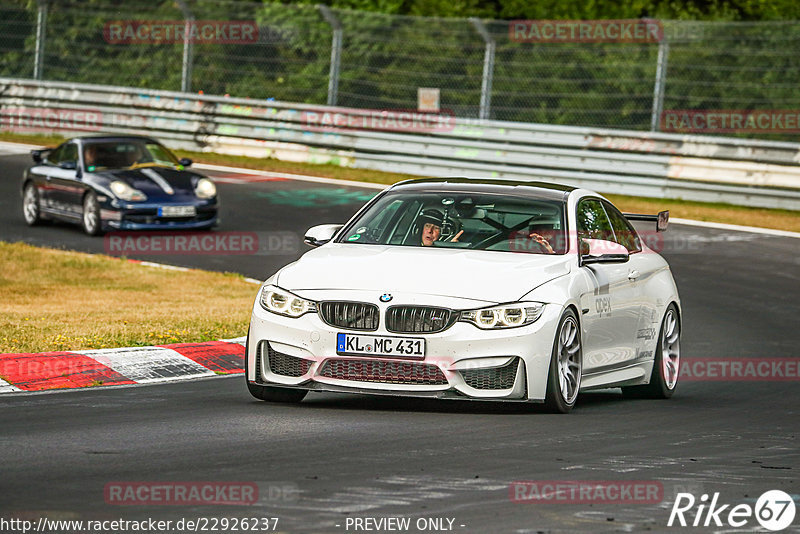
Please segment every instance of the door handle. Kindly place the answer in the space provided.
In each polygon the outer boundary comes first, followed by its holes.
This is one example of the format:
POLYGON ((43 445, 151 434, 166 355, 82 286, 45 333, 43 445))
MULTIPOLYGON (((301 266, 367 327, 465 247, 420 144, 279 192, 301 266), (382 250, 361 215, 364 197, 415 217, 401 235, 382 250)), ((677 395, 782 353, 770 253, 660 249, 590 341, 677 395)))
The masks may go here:
POLYGON ((632 270, 634 271, 630 271, 628 275, 628 279, 631 281, 635 281, 640 275, 640 272, 637 270, 632 270))

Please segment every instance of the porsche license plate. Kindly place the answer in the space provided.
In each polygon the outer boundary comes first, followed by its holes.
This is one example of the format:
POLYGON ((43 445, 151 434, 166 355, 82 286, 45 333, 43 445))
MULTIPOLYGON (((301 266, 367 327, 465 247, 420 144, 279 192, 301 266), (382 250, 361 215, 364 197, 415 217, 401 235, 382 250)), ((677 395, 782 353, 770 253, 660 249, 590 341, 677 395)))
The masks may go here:
POLYGON ((196 216, 196 210, 195 206, 163 206, 158 208, 158 217, 192 217, 196 216))
POLYGON ((343 333, 337 333, 337 354, 344 355, 379 356, 405 358, 425 358, 425 338, 379 336, 343 333))

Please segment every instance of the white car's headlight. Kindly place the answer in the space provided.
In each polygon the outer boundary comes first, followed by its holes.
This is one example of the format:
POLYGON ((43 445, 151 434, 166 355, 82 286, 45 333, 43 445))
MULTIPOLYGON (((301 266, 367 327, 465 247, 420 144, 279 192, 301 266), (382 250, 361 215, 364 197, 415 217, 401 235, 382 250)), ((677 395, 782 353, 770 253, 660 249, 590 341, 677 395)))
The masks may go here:
POLYGON ((112 182, 109 187, 116 196, 122 200, 129 201, 143 201, 147 199, 146 195, 142 192, 134 188, 124 181, 117 180, 112 182))
POLYGON ((297 296, 287 291, 272 285, 264 285, 261 291, 260 302, 262 307, 267 310, 277 314, 295 318, 310 312, 316 312, 316 303, 297 296))
POLYGON ((533 323, 540 317, 544 309, 544 304, 533 302, 523 302, 473 310, 462 311, 459 320, 469 322, 482 329, 494 329, 511 328, 523 326, 533 323))
POLYGON ((206 178, 201 178, 197 183, 195 190, 195 194, 198 198, 205 199, 209 199, 215 197, 217 194, 216 186, 212 181, 206 178))

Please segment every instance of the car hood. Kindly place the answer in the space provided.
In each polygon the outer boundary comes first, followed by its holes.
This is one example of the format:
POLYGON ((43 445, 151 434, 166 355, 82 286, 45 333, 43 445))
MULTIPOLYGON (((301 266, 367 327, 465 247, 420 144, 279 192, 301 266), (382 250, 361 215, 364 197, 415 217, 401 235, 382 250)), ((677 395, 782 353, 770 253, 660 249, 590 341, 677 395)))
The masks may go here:
POLYGON ((164 167, 154 166, 134 169, 109 170, 96 172, 94 175, 109 182, 120 180, 141 191, 150 199, 173 199, 177 197, 194 197, 194 183, 203 176, 192 172, 164 167), (171 188, 172 193, 168 193, 171 188))
POLYGON ((540 255, 519 253, 450 249, 331 243, 307 253, 297 261, 285 267, 279 272, 275 283, 289 291, 318 290, 372 290, 382 293, 410 293, 458 297, 496 303, 517 301, 528 292, 546 282, 570 272, 570 257, 563 255, 540 255))

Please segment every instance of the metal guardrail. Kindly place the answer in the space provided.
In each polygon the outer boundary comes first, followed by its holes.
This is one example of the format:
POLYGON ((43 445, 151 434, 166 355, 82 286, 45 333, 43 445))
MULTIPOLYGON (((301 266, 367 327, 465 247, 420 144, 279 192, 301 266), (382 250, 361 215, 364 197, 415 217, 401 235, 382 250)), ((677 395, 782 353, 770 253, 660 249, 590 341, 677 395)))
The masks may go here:
POLYGON ((800 210, 800 144, 706 136, 669 134, 507 122, 459 119, 443 116, 432 127, 407 131, 395 123, 391 128, 378 127, 372 118, 385 116, 376 111, 107 86, 0 78, 0 119, 4 128, 14 131, 45 130, 70 135, 81 132, 132 133, 151 135, 173 148, 321 163, 430 176, 460 175, 525 180, 550 180, 612 193, 800 210), (337 115, 366 121, 368 128, 338 126, 318 119, 337 115))

